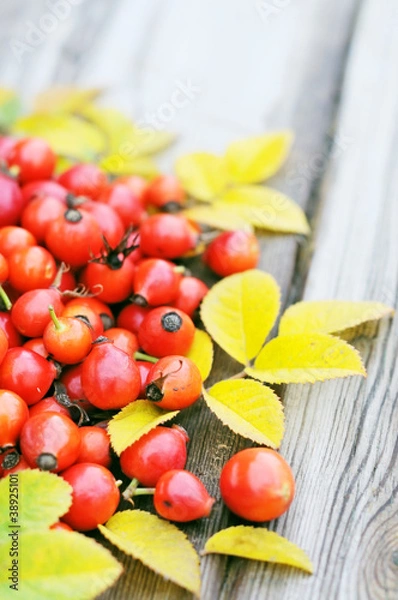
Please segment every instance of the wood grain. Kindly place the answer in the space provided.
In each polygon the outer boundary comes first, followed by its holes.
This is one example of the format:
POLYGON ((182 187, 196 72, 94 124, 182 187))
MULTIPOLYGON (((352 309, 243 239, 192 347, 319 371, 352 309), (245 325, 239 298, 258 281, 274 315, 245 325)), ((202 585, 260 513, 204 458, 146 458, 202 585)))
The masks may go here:
MULTIPOLYGON (((262 268, 275 276, 281 286, 284 304, 300 298, 333 298, 373 299, 397 304, 397 160, 394 145, 397 138, 397 105, 398 11, 393 0, 341 0, 331 3, 304 0, 288 3, 266 20, 263 7, 283 3, 197 0, 181 1, 87 0, 71 8, 70 15, 30 53, 18 62, 10 49, 10 39, 26 36, 27 20, 37 24, 48 9, 46 2, 27 3, 22 12, 18 3, 8 0, 0 4, 1 82, 18 88, 26 100, 55 82, 106 86, 106 99, 147 125, 155 118, 158 127, 178 132, 178 142, 160 163, 168 170, 179 153, 201 149, 219 152, 233 139, 267 130, 292 127, 297 137, 288 165, 271 183, 301 203, 312 220, 315 234, 307 241, 287 236, 262 236, 262 268), (190 83, 194 90, 188 103, 161 120, 177 86, 190 83), (334 124, 339 110, 337 133, 334 124)), ((398 596, 398 531, 396 503, 397 479, 397 378, 393 369, 397 352, 396 331, 385 323, 376 340, 357 342, 370 370, 367 382, 356 379, 306 386, 292 386, 284 394, 288 429, 282 450, 297 476, 297 498, 288 513, 270 527, 304 547, 315 561, 316 573, 312 578, 288 568, 210 555, 203 560, 203 600, 227 598, 251 599, 392 599, 398 596)), ((191 435, 189 468, 203 478, 210 492, 218 498, 218 475, 227 457, 248 443, 232 434, 199 403, 187 411, 182 420, 191 435)), ((189 594, 154 575, 139 563, 118 553, 126 572, 100 600, 191 598, 189 594)), ((209 535, 235 521, 218 501, 210 519, 184 527, 199 551, 209 535)), ((214 382, 233 373, 237 367, 219 350, 210 382, 214 382)))

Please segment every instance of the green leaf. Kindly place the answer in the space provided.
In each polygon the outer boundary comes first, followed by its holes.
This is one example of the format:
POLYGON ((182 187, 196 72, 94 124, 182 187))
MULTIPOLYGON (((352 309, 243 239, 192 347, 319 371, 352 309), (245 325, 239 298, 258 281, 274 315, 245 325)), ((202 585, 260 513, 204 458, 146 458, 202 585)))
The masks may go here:
POLYGON ((179 411, 174 411, 168 412, 163 410, 150 401, 146 400, 136 400, 128 405, 124 408, 112 418, 108 425, 108 430, 113 448, 119 454, 137 440, 156 426, 169 420, 178 414, 179 411))
POLYGON ((4 131, 8 131, 9 127, 14 123, 20 113, 21 108, 19 99, 15 92, 12 90, 4 88, 0 88, 0 129, 4 131))
POLYGON ((9 526, 18 524, 25 530, 46 528, 58 521, 59 517, 67 513, 72 501, 72 487, 64 480, 56 474, 34 470, 26 470, 0 480, 0 538, 6 534, 9 526), (11 496, 18 510, 17 523, 10 518, 10 502, 11 496))
POLYGON ((11 543, 11 538, 6 539, 0 543, 0 597, 4 600, 14 600, 18 598, 25 600, 89 600, 94 599, 114 583, 122 572, 122 567, 109 551, 93 540, 79 533, 64 531, 27 531, 20 529, 18 541, 19 545, 18 568, 18 591, 10 588, 9 571, 12 559, 9 554, 11 543))
POLYGON ((40 113, 35 113, 18 119, 14 125, 13 132, 16 133, 40 137, 46 140, 56 153, 72 157, 76 160, 87 161, 96 160, 99 154, 103 152, 105 148, 105 138, 103 133, 96 127, 86 121, 68 113, 54 113, 50 114, 40 113))
POLYGON ((278 232, 304 234, 308 234, 310 230, 305 214, 300 207, 285 195, 278 191, 269 187, 254 185, 247 185, 232 188, 225 192, 221 197, 220 206, 224 206, 226 212, 231 211, 235 214, 240 216, 252 225, 258 228, 278 232))
POLYGON ((208 406, 224 424, 237 434, 250 439, 259 444, 263 444, 275 449, 279 447, 283 437, 284 429, 284 418, 282 405, 276 394, 268 387, 256 381, 244 379, 219 382, 203 393, 205 401, 208 406))
POLYGON ((259 270, 254 269, 227 277, 214 285, 206 295, 202 302, 201 311, 201 318, 207 330, 213 338, 225 351, 242 364, 246 364, 258 354, 266 339, 278 315, 280 303, 280 289, 272 276, 259 270))
POLYGON ((279 335, 297 334, 313 332, 322 333, 339 334, 351 330, 393 314, 394 310, 390 307, 379 302, 371 302, 367 301, 357 302, 351 301, 327 300, 325 301, 305 301, 299 302, 291 306, 286 310, 281 319, 279 329, 279 335))
POLYGON ((227 188, 228 177, 224 158, 210 153, 201 152, 189 154, 182 156, 176 161, 175 168, 176 174, 182 185, 189 195, 200 200, 208 202, 212 200, 227 188))
POLYGON ((246 367, 246 373, 256 379, 270 383, 311 383, 336 378, 341 378, 356 375, 366 376, 366 372, 359 355, 355 348, 342 340, 326 334, 309 333, 303 334, 278 336, 265 345, 255 360, 254 367, 246 367))
POLYGON ((158 574, 198 596, 200 592, 200 577, 199 558, 194 548, 183 532, 174 525, 151 514, 140 510, 130 510, 117 513, 103 526, 99 526, 101 533, 122 551, 141 561, 145 565, 158 574))
POLYGON ((274 532, 261 528, 257 528, 250 526, 239 525, 222 530, 211 537, 207 542, 204 549, 203 554, 217 553, 230 555, 248 559, 289 565, 303 570, 311 574, 313 573, 313 566, 307 554, 299 547, 283 537, 274 532))
POLYGON ((277 172, 285 160, 289 152, 293 139, 293 134, 289 131, 283 131, 277 133, 251 137, 234 142, 228 146, 225 156, 229 175, 233 182, 240 184, 257 183, 266 180, 277 172))

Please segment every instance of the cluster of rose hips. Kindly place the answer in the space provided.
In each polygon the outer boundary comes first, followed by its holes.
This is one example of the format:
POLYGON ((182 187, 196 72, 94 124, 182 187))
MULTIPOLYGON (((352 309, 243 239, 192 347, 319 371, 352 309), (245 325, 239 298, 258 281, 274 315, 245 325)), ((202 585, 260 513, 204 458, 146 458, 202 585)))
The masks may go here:
MULTIPOLYGON (((56 157, 46 142, 33 138, 18 140, 0 137, 0 296, 3 305, 0 311, 0 476, 29 468, 38 468, 60 474, 73 488, 73 503, 59 526, 86 532, 107 521, 115 512, 120 500, 119 485, 110 469, 113 460, 106 426, 109 415, 142 397, 167 410, 180 410, 194 403, 201 397, 202 379, 196 364, 186 356, 194 340, 196 311, 209 288, 174 262, 193 253, 203 241, 201 228, 179 212, 187 200, 177 178, 161 175, 150 183, 138 176, 120 177, 112 181, 94 164, 78 164, 54 177, 56 157)), ((188 436, 180 426, 156 427, 129 447, 119 457, 122 472, 133 480, 123 495, 125 499, 145 493, 154 493, 154 507, 162 517, 181 522, 208 516, 214 501, 198 478, 185 470, 188 436)), ((293 499, 294 482, 290 469, 277 453, 260 447, 238 453, 224 467, 220 483, 222 496, 229 507, 240 516, 259 522, 281 515, 293 499), (268 491, 272 488, 264 512, 264 490, 256 489, 267 471, 268 491)), ((236 231, 219 234, 207 246, 203 256, 207 265, 222 277, 257 266, 259 251, 257 241, 252 232, 236 231)))

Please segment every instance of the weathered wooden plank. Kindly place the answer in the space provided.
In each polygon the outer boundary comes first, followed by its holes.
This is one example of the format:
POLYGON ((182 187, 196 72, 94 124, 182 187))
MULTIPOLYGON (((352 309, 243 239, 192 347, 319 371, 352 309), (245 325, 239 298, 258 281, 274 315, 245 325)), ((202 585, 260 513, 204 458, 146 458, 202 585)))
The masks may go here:
MULTIPOLYGON (((281 450, 292 465, 297 477, 297 497, 290 510, 273 528, 297 541, 309 551, 315 562, 316 574, 313 578, 284 572, 279 568, 268 566, 264 572, 256 566, 231 570, 219 597, 305 599, 392 599, 398 597, 397 549, 398 545, 397 473, 398 381, 395 367, 397 352, 397 322, 382 323, 377 340, 358 340, 357 347, 365 358, 369 374, 367 381, 357 379, 306 386, 291 386, 284 397, 288 430, 281 450)), ((364 5, 359 18, 344 83, 338 133, 351 141, 343 152, 333 157, 323 186, 322 208, 314 242, 314 253, 304 294, 305 299, 343 298, 380 300, 396 307, 398 282, 397 197, 398 161, 396 156, 398 79, 396 68, 398 45, 396 34, 396 3, 368 0, 364 5)))
MULTIPOLYGON (((336 100, 357 2, 353 0, 328 4, 309 0, 294 3, 226 1, 163 2, 87 0, 72 8, 70 15, 30 53, 23 56, 20 64, 10 52, 0 68, 1 81, 19 87, 27 98, 55 82, 76 82, 82 85, 105 85, 111 88, 108 98, 143 122, 150 123, 155 114, 155 126, 176 130, 182 137, 163 163, 169 169, 173 158, 182 152, 200 149, 220 151, 234 138, 290 125, 296 132, 297 140, 290 161, 281 176, 275 179, 275 186, 290 194, 312 213, 315 203, 309 200, 327 162, 336 100), (172 106, 173 94, 180 84, 187 86, 191 80, 192 91, 184 108, 172 106), (174 111, 166 111, 163 106, 170 104, 174 111), (339 33, 328 36, 327 31, 339 33)), ((229 596, 247 598, 283 597, 298 598, 311 580, 286 569, 266 567, 220 557, 207 557, 203 562, 204 599, 229 596)), ((192 439, 189 467, 203 477, 210 491, 218 497, 218 475, 223 464, 231 453, 244 446, 245 442, 233 436, 206 412, 201 414, 198 406, 191 409, 184 418, 192 439)), ((190 596, 164 582, 136 563, 119 555, 126 565, 126 573, 114 588, 102 597, 117 600, 128 597, 153 598, 186 598, 190 596)), ((284 236, 263 237, 262 267, 275 275, 282 287, 284 298, 296 295, 292 284, 298 240, 284 236)), ((287 399, 289 436, 284 450, 297 468, 300 494, 312 499, 311 490, 304 490, 301 462, 318 456, 318 439, 302 437, 294 427, 302 422, 292 416, 299 399, 290 394, 287 399)), ((11 2, 2 13, 2 48, 9 48, 10 36, 25 36, 27 19, 37 24, 48 9, 45 2, 35 2, 20 14, 11 2)), ((210 520, 185 527, 198 548, 202 548, 204 538, 232 521, 219 501, 210 520)), ((303 520, 304 508, 300 502, 301 509, 277 524, 277 529, 313 553, 303 520)), ((219 352, 212 379, 217 380, 233 372, 234 365, 219 352)), ((348 140, 343 127, 338 147, 345 148, 348 140)), ((305 403, 308 393, 304 388, 299 401, 305 403)), ((299 289, 304 269, 295 280, 299 289)), ((335 407, 331 404, 328 415, 333 419, 335 407)))

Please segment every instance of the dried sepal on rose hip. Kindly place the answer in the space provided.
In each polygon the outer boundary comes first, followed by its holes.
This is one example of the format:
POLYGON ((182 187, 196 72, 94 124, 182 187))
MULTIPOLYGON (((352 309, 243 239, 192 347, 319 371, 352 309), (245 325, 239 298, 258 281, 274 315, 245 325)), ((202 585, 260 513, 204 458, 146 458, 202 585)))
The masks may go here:
POLYGON ((152 366, 148 374, 145 392, 146 398, 154 402, 160 407, 167 410, 179 410, 188 407, 200 398, 202 391, 202 378, 199 370, 195 363, 189 358, 179 355, 171 355, 162 358, 152 366))

